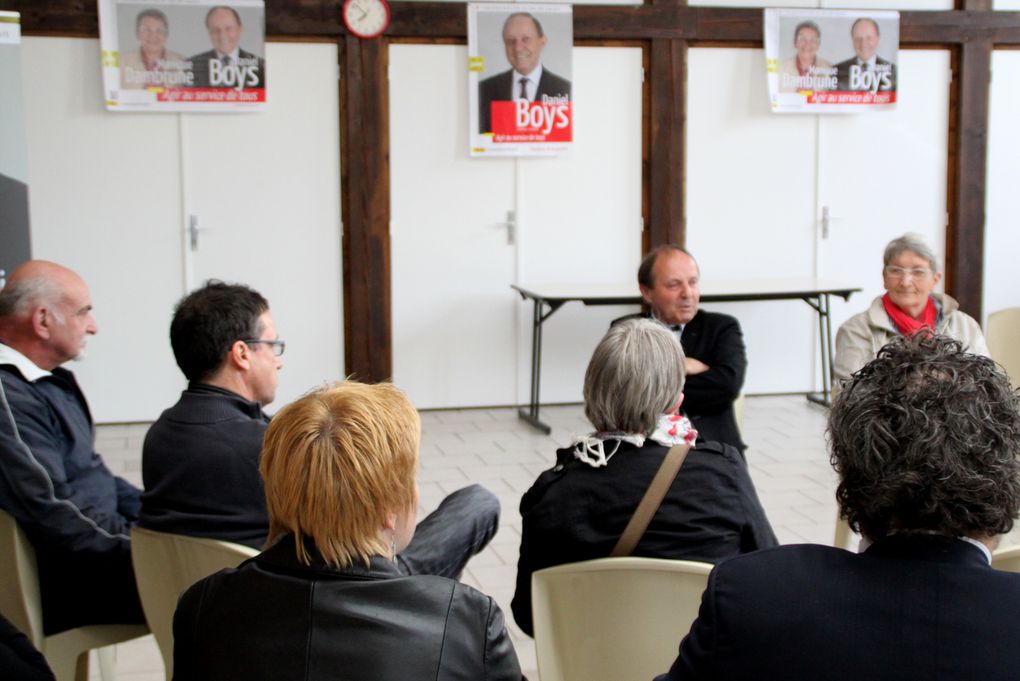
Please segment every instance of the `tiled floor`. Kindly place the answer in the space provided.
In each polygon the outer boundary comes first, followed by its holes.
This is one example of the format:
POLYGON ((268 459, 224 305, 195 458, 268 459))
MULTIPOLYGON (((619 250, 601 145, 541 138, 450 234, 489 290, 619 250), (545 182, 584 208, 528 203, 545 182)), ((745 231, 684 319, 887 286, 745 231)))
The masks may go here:
MULTIPOLYGON (((514 409, 435 411, 422 413, 423 433, 420 476, 421 514, 431 511, 446 494, 472 481, 484 484, 498 496, 503 506, 502 525, 492 544, 469 564, 462 580, 495 598, 504 610, 525 674, 533 681, 538 679, 533 641, 517 629, 508 613, 513 592, 521 523, 517 510, 520 497, 541 471, 550 467, 554 450, 569 443, 574 436, 591 430, 579 405, 544 408, 541 417, 554 428, 550 436, 543 435, 518 420, 514 409)), ((835 524, 834 477, 824 449, 825 410, 798 396, 750 397, 746 399, 743 432, 750 446, 747 457, 759 495, 781 543, 831 543, 835 524)), ((139 458, 146 425, 100 426, 97 447, 113 471, 140 485, 139 458)), ((163 681, 162 659, 151 636, 117 647, 117 678, 123 681, 163 681)), ((98 678, 96 665, 92 666, 92 678, 98 678)))

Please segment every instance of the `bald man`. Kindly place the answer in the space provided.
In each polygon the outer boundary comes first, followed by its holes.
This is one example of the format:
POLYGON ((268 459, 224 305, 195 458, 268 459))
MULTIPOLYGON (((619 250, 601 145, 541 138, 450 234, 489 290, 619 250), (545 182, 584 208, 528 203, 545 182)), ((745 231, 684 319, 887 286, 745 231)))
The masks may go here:
POLYGON ((29 261, 13 271, 0 295, 0 507, 16 519, 36 549, 42 599, 44 632, 48 635, 87 624, 140 623, 144 621, 135 586, 130 556, 130 529, 139 515, 139 490, 111 473, 93 449, 95 431, 88 406, 73 374, 60 365, 83 354, 87 337, 97 332, 88 286, 74 271, 48 261, 29 261))

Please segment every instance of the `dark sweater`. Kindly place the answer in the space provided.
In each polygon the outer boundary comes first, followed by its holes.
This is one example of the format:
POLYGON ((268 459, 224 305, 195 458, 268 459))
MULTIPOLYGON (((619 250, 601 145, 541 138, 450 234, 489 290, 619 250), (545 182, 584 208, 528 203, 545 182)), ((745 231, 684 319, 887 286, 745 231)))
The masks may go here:
MULTIPOLYGON (((524 632, 532 634, 531 576, 537 569, 609 556, 666 455, 669 448, 647 440, 642 448, 622 441, 605 468, 594 468, 574 458, 572 446, 557 451, 557 466, 542 473, 521 499, 522 535, 515 593, 512 602, 513 617, 524 632)), ((715 562, 742 553, 777 545, 777 540, 761 506, 746 467, 736 449, 718 442, 702 443, 692 449, 632 555, 646 557, 715 562)), ((613 451, 616 441, 608 440, 605 445, 607 453, 613 451)))
POLYGON ((139 512, 139 490, 111 473, 93 448, 94 428, 85 399, 71 372, 60 367, 30 383, 12 363, 0 365, 0 382, 3 388, 0 403, 0 507, 12 515, 27 534, 36 551, 42 601, 44 630, 47 635, 85 624, 143 622, 131 567, 129 531, 139 512))
POLYGON ((257 467, 268 419, 258 402, 250 402, 234 392, 203 384, 192 384, 182 394, 177 404, 163 412, 147 433, 142 454, 143 493, 140 526, 159 531, 219 539, 261 548, 269 528, 263 486, 257 467))

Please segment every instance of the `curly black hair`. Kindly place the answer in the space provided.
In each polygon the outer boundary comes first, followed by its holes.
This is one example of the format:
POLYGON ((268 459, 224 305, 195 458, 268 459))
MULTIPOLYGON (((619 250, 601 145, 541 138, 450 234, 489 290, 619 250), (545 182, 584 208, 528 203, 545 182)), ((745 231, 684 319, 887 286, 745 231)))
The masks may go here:
POLYGON ((854 374, 831 408, 827 431, 831 463, 841 478, 836 494, 842 515, 853 529, 874 540, 892 534, 987 537, 1010 531, 1020 506, 1020 397, 992 359, 964 352, 960 342, 943 336, 917 333, 911 340, 900 337, 880 350, 876 359, 854 374))

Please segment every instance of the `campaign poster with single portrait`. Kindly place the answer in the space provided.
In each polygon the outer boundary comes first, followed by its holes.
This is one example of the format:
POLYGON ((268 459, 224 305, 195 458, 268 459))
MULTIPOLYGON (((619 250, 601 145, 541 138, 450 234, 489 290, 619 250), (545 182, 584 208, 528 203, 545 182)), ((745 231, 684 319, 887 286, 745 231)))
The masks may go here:
POLYGON ((777 112, 856 112, 885 109, 896 106, 898 81, 899 13, 894 11, 782 9, 765 9, 764 14, 764 43, 771 110, 777 112))
POLYGON ((562 5, 485 3, 468 5, 468 62, 469 142, 471 156, 555 156, 570 152, 573 140, 572 56, 573 40, 572 6, 562 5))
POLYGON ((228 4, 198 0, 99 0, 99 17, 104 93, 107 109, 113 111, 257 111, 264 108, 266 100, 265 13, 263 0, 234 0, 228 4))

